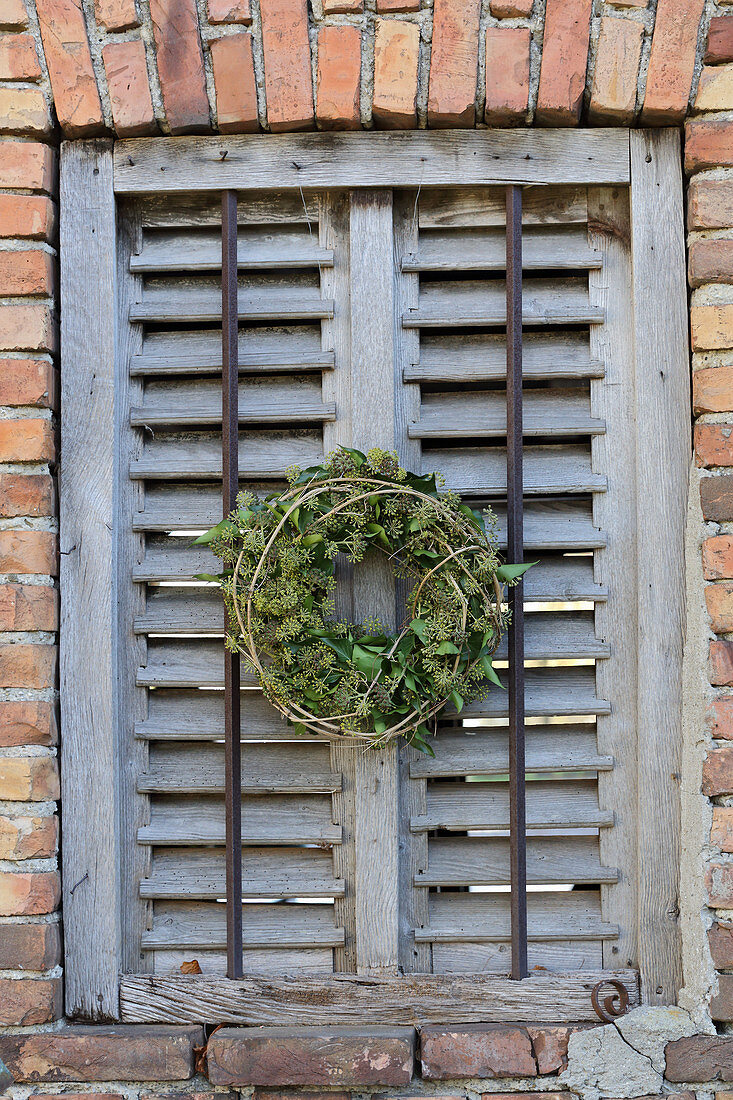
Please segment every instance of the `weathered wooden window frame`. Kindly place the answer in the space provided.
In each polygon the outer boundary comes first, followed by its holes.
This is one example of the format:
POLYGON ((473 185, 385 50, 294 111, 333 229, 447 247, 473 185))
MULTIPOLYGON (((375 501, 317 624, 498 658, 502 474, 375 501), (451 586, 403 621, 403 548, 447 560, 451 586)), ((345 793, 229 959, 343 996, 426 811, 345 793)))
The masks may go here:
POLYGON ((64 809, 63 879, 67 1014, 95 1019, 119 1019, 122 986, 126 1019, 235 1021, 261 1024, 301 1019, 305 1010, 313 1023, 358 1022, 378 1002, 382 1021, 537 1019, 549 1003, 568 1019, 578 1019, 596 975, 535 975, 521 982, 479 976, 421 975, 353 981, 348 974, 322 979, 121 977, 125 901, 121 887, 122 839, 132 828, 128 782, 120 753, 117 681, 122 654, 115 631, 123 548, 115 540, 117 448, 121 349, 118 323, 116 194, 183 191, 445 186, 572 183, 630 187, 633 318, 631 323, 636 374, 636 435, 625 444, 636 449, 653 424, 656 446, 644 450, 645 481, 639 484, 636 507, 640 531, 636 584, 638 600, 638 713, 645 716, 645 737, 639 740, 637 834, 644 870, 636 916, 642 996, 646 1002, 673 1002, 682 980, 677 920, 679 856, 679 769, 682 698, 681 673, 684 626, 684 522, 689 455, 689 378, 680 143, 677 130, 505 131, 186 138, 65 143, 61 160, 62 448, 60 461, 62 790, 64 809))

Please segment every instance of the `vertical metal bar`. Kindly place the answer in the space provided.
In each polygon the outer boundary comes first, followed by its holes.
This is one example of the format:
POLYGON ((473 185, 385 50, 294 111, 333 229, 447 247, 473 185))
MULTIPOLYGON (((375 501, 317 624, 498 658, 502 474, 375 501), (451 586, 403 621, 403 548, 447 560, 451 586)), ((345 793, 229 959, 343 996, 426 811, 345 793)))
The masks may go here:
MULTIPOLYGON (((521 979, 528 975, 527 946, 525 750, 525 688, 523 584, 521 580, 509 592, 511 619, 508 632, 509 762, 512 979, 521 979)), ((522 192, 520 187, 512 185, 506 187, 506 291, 507 337, 507 561, 522 564, 524 556, 523 529, 523 428, 522 405, 522 192)))
MULTIPOLYGON (((237 192, 232 190, 222 191, 222 489, 224 518, 235 508, 238 489, 239 467, 238 375, 237 192)), ((228 978, 242 977, 242 888, 240 702, 240 656, 225 650, 225 789, 226 825, 227 970, 228 978)))

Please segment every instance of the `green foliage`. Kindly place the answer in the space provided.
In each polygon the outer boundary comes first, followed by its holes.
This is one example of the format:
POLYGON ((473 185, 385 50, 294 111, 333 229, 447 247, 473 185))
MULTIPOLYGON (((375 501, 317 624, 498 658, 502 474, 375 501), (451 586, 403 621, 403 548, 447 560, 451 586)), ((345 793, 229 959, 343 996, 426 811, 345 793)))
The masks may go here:
POLYGON ((289 490, 260 499, 248 492, 239 493, 234 513, 200 538, 223 561, 224 571, 218 579, 228 611, 227 647, 240 653, 258 676, 266 697, 293 722, 295 730, 361 737, 377 745, 399 734, 420 750, 433 753, 428 740, 435 715, 449 699, 457 709, 486 694, 489 680, 499 683, 491 661, 508 616, 498 597, 495 577, 512 584, 527 566, 501 566, 482 514, 463 504, 455 494, 439 489, 437 475, 418 476, 401 469, 396 455, 374 448, 367 454, 341 447, 320 466, 288 471, 289 490), (387 554, 395 576, 408 582, 404 626, 394 634, 376 619, 357 624, 338 620, 334 613, 335 563, 338 554, 357 564, 373 550, 387 554))

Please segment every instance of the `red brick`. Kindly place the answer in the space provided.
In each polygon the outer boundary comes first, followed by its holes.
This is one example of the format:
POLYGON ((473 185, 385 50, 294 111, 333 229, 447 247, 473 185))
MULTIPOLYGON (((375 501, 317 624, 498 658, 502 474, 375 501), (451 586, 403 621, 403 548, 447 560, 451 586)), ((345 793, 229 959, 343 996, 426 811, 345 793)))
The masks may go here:
POLYGON ((102 56, 109 89, 111 107, 116 134, 120 137, 128 137, 154 134, 158 130, 153 108, 149 85, 144 43, 139 39, 106 43, 102 51, 102 56))
POLYGON ((733 851, 733 808, 714 806, 711 830, 711 843, 727 854, 733 851))
POLYGON ((586 79, 592 0, 547 0, 536 121, 547 125, 560 126, 578 125, 586 79))
POLYGON ((721 424, 699 424, 695 424, 694 437, 697 467, 733 466, 733 425, 721 424))
POLYGON ((381 14, 388 14, 410 12, 414 12, 420 10, 420 0, 377 0, 377 11, 381 14))
MULTIPOLYGON (((33 817, 28 816, 14 817, 0 815, 0 859, 21 860, 32 858, 48 858, 54 855, 57 849, 58 835, 58 820, 57 816, 33 817)), ((0 926, 0 937, 4 932, 0 926)))
POLYGON ((716 922, 708 929, 708 940, 714 964, 717 968, 733 969, 733 927, 716 922))
POLYGON ((477 81, 480 8, 480 0, 435 0, 434 7, 428 102, 428 122, 431 127, 473 127, 475 120, 475 105, 477 81))
POLYGON ((0 518, 51 516, 54 511, 55 497, 53 480, 50 475, 0 474, 0 518))
MULTIPOLYGON (((59 786, 58 763, 54 756, 30 757, 6 756, 0 755, 0 799, 10 801, 41 801, 54 800, 59 797, 59 786)), ((10 645, 0 647, 0 654, 6 649, 27 648, 10 645)))
POLYGON ((323 27, 318 34, 317 77, 317 96, 316 117, 320 129, 356 130, 360 128, 361 39, 360 29, 350 25, 323 27))
POLYGON ((704 577, 708 580, 716 580, 733 578, 733 536, 727 535, 720 535, 704 540, 702 547, 702 557, 704 577))
POLYGON ((58 733, 55 709, 52 704, 44 701, 0 701, 0 746, 7 748, 25 745, 55 745, 58 740, 58 733))
POLYGON ((0 631, 54 631, 58 629, 58 592, 49 586, 40 585, 0 584, 0 631))
POLYGON ((43 531, 24 531, 2 530, 0 534, 0 573, 11 574, 32 574, 55 575, 57 570, 57 542, 55 533, 43 531))
POLYGON ((262 43, 264 60, 267 117, 270 128, 273 132, 291 131, 312 129, 314 124, 314 109, 308 25, 307 0, 261 0, 262 43))
POLYGON ((28 25, 28 17, 26 7, 22 0, 3 0, 3 4, 0 7, 0 27, 17 29, 28 25))
MULTIPOLYGON (((255 1088, 253 1094, 253 1100, 304 1100, 304 1093, 300 1090, 284 1090, 255 1088)), ((329 1091, 325 1092, 308 1092, 306 1100, 351 1100, 352 1096, 350 1092, 329 1091)), ((147 1097, 141 1095, 140 1100, 155 1100, 152 1095, 147 1097)), ((216 1100, 217 1094, 213 1094, 210 1100, 216 1100)))
POLYGON ((324 15, 347 13, 361 13, 364 9, 364 0, 322 0, 322 4, 324 15))
POLYGON ((418 68, 420 33, 416 24, 394 19, 378 19, 376 23, 373 104, 372 111, 375 122, 383 128, 412 129, 416 124, 416 108, 418 81, 418 68))
POLYGON ((724 228, 733 226, 733 181, 695 178, 691 181, 688 191, 688 230, 724 228))
MULTIPOLYGON (((48 1094, 34 1093, 29 1100, 59 1100, 59 1095, 63 1096, 63 1100, 126 1100, 121 1094, 115 1093, 101 1093, 95 1092, 78 1093, 68 1092, 48 1094)), ((194 1092, 186 1092, 178 1095, 192 1098, 190 1100, 195 1100, 198 1094, 194 1092)), ((149 1097, 156 1096, 160 1094, 145 1094, 149 1097)), ((163 1096, 160 1100, 168 1100, 168 1096, 163 1096)))
POLYGON ((139 23, 134 0, 95 0, 96 21, 110 31, 120 31, 136 27, 139 23))
POLYGON ((509 1025, 491 1024, 478 1024, 449 1027, 427 1026, 422 1029, 420 1058, 423 1078, 440 1080, 465 1077, 535 1077, 538 1071, 531 1042, 526 1029, 509 1025))
POLYGON ((733 745, 728 745, 708 751, 703 765, 702 782, 702 792, 709 797, 730 793, 733 789, 733 745))
POLYGON ((50 254, 37 250, 24 250, 22 251, 0 252, 0 285, 3 289, 3 296, 23 296, 52 295, 54 291, 54 261, 50 254))
POLYGON ((41 971, 50 969, 58 965, 61 959, 61 941, 58 923, 9 924, 0 924, 0 970, 7 969, 41 971))
POLYGON ((722 696, 712 701, 706 712, 706 723, 712 737, 716 739, 728 739, 733 740, 733 696, 728 697, 722 696))
POLYGON ((54 176, 54 157, 52 147, 36 142, 25 142, 9 140, 0 140, 0 187, 32 189, 50 192, 53 188, 54 176))
POLYGON ((251 13, 250 0, 208 0, 208 18, 210 23, 215 24, 229 23, 240 24, 250 24, 252 18, 251 13))
POLYGON ((643 26, 639 21, 629 19, 602 17, 589 108, 589 117, 592 122, 627 125, 634 119, 637 93, 637 81, 642 50, 643 26))
POLYGON ((55 646, 40 644, 9 644, 0 646, 0 687, 7 688, 39 689, 53 688, 56 684, 56 665, 57 651, 55 646))
POLYGON ((204 65, 199 29, 196 0, 150 0, 150 10, 157 54, 157 64, 165 113, 172 134, 210 129, 209 107, 205 84, 204 65))
POLYGON ((0 1025, 22 1025, 26 1026, 44 1024, 60 1018, 62 1014, 62 983, 60 978, 46 978, 42 979, 28 978, 0 978, 0 1025))
MULTIPOLYGON (((481 1100, 538 1100, 538 1092, 481 1092, 481 1100)), ((543 1100, 575 1100, 575 1094, 567 1092, 543 1092, 540 1095, 543 1100)), ((644 1100, 662 1100, 661 1096, 659 1097, 645 1097, 644 1100)), ((694 1095, 688 1099, 694 1100, 694 1095)), ((459 1100, 458 1096, 454 1100, 459 1100)))
POLYGON ((485 40, 486 54, 485 121, 490 126, 517 126, 525 123, 528 108, 530 65, 530 28, 487 27, 485 40))
POLYGON ((708 1081, 719 1080, 727 1082, 733 1080, 733 1038, 707 1034, 700 1034, 668 1043, 665 1048, 666 1066, 665 1077, 671 1082, 708 1081))
MULTIPOLYGON (((12 872, 0 871, 0 916, 26 916, 52 913, 58 906, 60 898, 60 880, 57 872, 12 872)), ((5 1060, 0 1052, 0 1059, 5 1060)))
POLYGON ((691 242, 689 252, 688 278, 691 286, 697 287, 705 283, 733 283, 733 240, 724 239, 720 240, 706 239, 691 242))
MULTIPOLYGON (((140 1100, 239 1100, 239 1094, 234 1090, 218 1091, 204 1090, 160 1092, 140 1092, 140 1100)), ((322 1093, 308 1091, 307 1100, 351 1100, 351 1094, 334 1092, 322 1093)), ((285 1100, 289 1097, 293 1100, 304 1100, 303 1092, 284 1093, 255 1090, 255 1095, 263 1098, 269 1096, 274 1100, 278 1098, 285 1100)), ((64 1094, 64 1100, 68 1100, 68 1094, 64 1094)), ((32 1100, 39 1100, 35 1096, 32 1100)))
POLYGON ((733 684, 733 643, 720 640, 710 641, 710 683, 715 686, 720 686, 733 684))
MULTIPOLYGON (((733 975, 719 974, 718 979, 718 992, 712 999, 710 1005, 710 1013, 713 1020, 722 1023, 733 1021, 733 975)), ((715 1100, 724 1100, 725 1094, 718 1094, 715 1100)))
POLYGON ((531 14, 534 0, 491 0, 490 7, 490 11, 493 16, 499 18, 528 18, 531 14))
POLYGON ((687 121, 685 128, 685 170, 689 173, 718 166, 733 166, 733 124, 728 120, 699 118, 687 121))
POLYGON ((51 306, 45 302, 39 303, 0 304, 0 350, 7 351, 15 350, 46 351, 53 353, 57 350, 58 333, 51 306))
POLYGON ((208 1045, 208 1076, 212 1084, 233 1085, 253 1084, 268 1087, 306 1085, 310 1087, 334 1086, 344 1088, 372 1085, 408 1085, 413 1077, 415 1034, 413 1028, 361 1027, 322 1029, 305 1026, 296 1028, 278 1027, 262 1027, 254 1029, 223 1028, 211 1035, 208 1045))
POLYGON ((52 126, 47 102, 40 88, 16 87, 2 87, 0 91, 0 132, 12 134, 21 134, 29 136, 41 136, 51 133, 52 126))
POLYGON ((57 372, 51 363, 41 360, 0 358, 0 405, 21 406, 33 405, 45 408, 54 407, 57 390, 57 372))
POLYGON ((553 1074, 564 1070, 567 1066, 568 1045, 570 1034, 577 1029, 573 1027, 535 1027, 529 1026, 527 1030, 529 1034, 537 1064, 539 1075, 553 1074))
POLYGON ((55 110, 60 126, 68 137, 87 136, 100 133, 103 127, 103 115, 91 58, 81 0, 36 0, 36 4, 45 56, 54 97, 55 110))
POLYGON ((642 119, 643 124, 658 124, 669 125, 683 120, 687 112, 694 69, 700 19, 704 8, 704 0, 658 0, 647 77, 642 119))
POLYGON ((718 476, 702 478, 700 484, 700 495, 703 514, 705 519, 717 522, 723 522, 733 518, 733 474, 723 474, 718 476))
POLYGON ((55 459, 55 443, 53 426, 48 419, 21 418, 0 421, 0 462, 49 462, 55 459))
POLYGON ((17 34, 0 36, 0 80, 13 80, 34 81, 40 78, 41 70, 33 38, 30 34, 17 34))
POLYGON ((222 132, 257 132, 259 128, 256 85, 251 34, 242 33, 227 36, 209 43, 215 84, 218 129, 222 132))
POLYGON ((27 1082, 178 1081, 191 1078, 193 1071, 193 1048, 204 1043, 203 1029, 195 1026, 161 1026, 145 1024, 109 1026, 67 1026, 57 1032, 0 1034, 0 1058, 7 1066, 17 1083, 27 1082))
POLYGON ((706 586, 705 593, 707 607, 711 620, 711 630, 717 634, 733 632, 733 582, 724 582, 706 586))
POLYGON ((55 205, 49 197, 37 195, 24 195, 0 194, 0 237, 28 237, 52 241, 56 228, 55 205))
POLYGON ((733 18, 726 16, 715 16, 711 17, 704 59, 704 63, 715 64, 733 61, 733 18))

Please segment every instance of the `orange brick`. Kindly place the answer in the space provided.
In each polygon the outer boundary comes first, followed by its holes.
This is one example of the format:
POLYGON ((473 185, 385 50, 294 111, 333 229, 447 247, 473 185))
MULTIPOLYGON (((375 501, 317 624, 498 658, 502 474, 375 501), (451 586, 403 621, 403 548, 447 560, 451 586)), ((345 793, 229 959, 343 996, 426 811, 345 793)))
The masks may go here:
MULTIPOLYGON (((13 757, 0 755, 0 799, 8 801, 45 801, 58 799, 60 793, 57 760, 52 757, 13 757)), ((0 646, 0 654, 13 649, 39 649, 46 648, 53 653, 56 647, 28 646, 10 646, 0 646)))
POLYGON ((95 0, 96 21, 110 31, 120 31, 136 27, 139 23, 134 0, 95 0))
POLYGON ((694 107, 695 111, 717 111, 730 110, 733 106, 733 64, 726 64, 717 66, 704 66, 701 72, 694 107))
MULTIPOLYGON (((59 964, 61 957, 59 927, 56 923, 29 923, 3 923, 0 927, 0 969, 39 971, 48 970, 59 964)), ((100 1099, 95 1095, 94 1100, 100 1099)))
POLYGON ((53 478, 49 475, 3 474, 0 477, 0 518, 51 516, 54 512, 55 500, 53 478))
POLYGON ((39 915, 53 912, 58 906, 60 898, 60 884, 58 872, 10 872, 0 871, 0 915, 6 916, 21 915, 39 915))
POLYGON ((733 852, 733 809, 726 807, 713 807, 713 820, 711 830, 711 842, 724 852, 733 852))
POLYGON ((43 1024, 62 1018, 62 978, 0 978, 0 1025, 22 1025, 26 1026, 43 1024))
POLYGON ((36 4, 46 62, 52 87, 57 118, 64 133, 70 137, 88 136, 101 133, 103 126, 102 109, 93 68, 81 0, 36 0, 36 4))
POLYGON ((533 6, 533 0, 491 0, 490 7, 490 11, 493 16, 497 18, 526 18, 531 15, 533 6))
POLYGON ((428 100, 428 120, 431 127, 473 127, 475 120, 475 108, 478 62, 480 0, 435 0, 428 100))
POLYGON ((625 125, 631 122, 634 116, 637 92, 637 81, 642 49, 643 25, 634 19, 602 18, 591 94, 589 114, 591 121, 602 123, 610 122, 625 125))
POLYGON ((251 34, 245 33, 231 35, 210 42, 210 48, 216 95, 218 129, 222 132, 257 132, 259 128, 256 85, 251 34))
POLYGON ((325 15, 344 13, 361 13, 364 9, 364 0, 322 0, 323 11, 325 15))
POLYGON ((727 120, 709 120, 701 118, 689 120, 685 127, 685 169, 689 174, 707 168, 733 166, 733 125, 727 120))
POLYGON ((691 332, 693 350, 709 350, 724 349, 733 347, 733 304, 696 305, 691 308, 691 332))
POLYGON ((55 454, 54 430, 50 421, 45 419, 0 420, 0 462, 35 461, 48 462, 53 461, 55 454))
POLYGON ((28 25, 28 17, 26 8, 23 0, 4 0, 0 8, 0 27, 18 29, 28 25))
POLYGON ((29 136, 41 136, 51 133, 52 127, 48 106, 42 91, 38 88, 16 87, 1 87, 0 92, 0 133, 21 134, 29 136))
POLYGON ((50 586, 11 584, 0 584, 0 631, 54 631, 58 629, 58 592, 50 586))
POLYGON ((486 82, 485 121, 490 126, 515 126, 524 124, 528 108, 530 65, 530 28, 486 27, 486 82))
POLYGON ((733 866, 728 864, 713 864, 708 866, 705 876, 708 895, 708 904, 715 908, 733 908, 733 866))
POLYGON ((592 0, 547 0, 536 119, 540 123, 556 126, 578 125, 585 86, 590 30, 592 0))
POLYGON ((704 577, 708 580, 715 580, 733 578, 733 536, 727 535, 720 535, 704 540, 702 547, 702 557, 704 577))
POLYGON ((420 0, 377 0, 377 11, 381 14, 386 14, 418 11, 420 8, 420 0))
POLYGON ((710 21, 705 55, 704 60, 706 64, 717 64, 724 62, 733 61, 733 20, 728 16, 713 16, 710 21))
POLYGON ((647 77, 642 119, 643 124, 670 124, 682 121, 686 115, 694 70, 699 25, 704 6, 704 0, 658 0, 647 77))
POLYGON ((229 23, 240 24, 251 24, 251 17, 250 0, 208 0, 208 18, 210 23, 217 24, 229 23))
POLYGON ((15 80, 34 81, 40 78, 41 70, 33 38, 28 34, 17 34, 0 36, 0 80, 15 80))
POLYGON ((51 307, 44 302, 40 303, 4 304, 0 305, 0 351, 38 351, 54 353, 57 349, 58 333, 51 307))
POLYGON ((37 142, 26 141, 0 140, 0 187, 42 190, 49 192, 53 189, 54 179, 54 155, 51 147, 37 142))
POLYGON ((733 740, 733 696, 720 696, 711 702, 706 712, 706 723, 711 735, 715 739, 722 739, 733 740))
POLYGON ((721 473, 716 476, 703 477, 700 481, 700 498, 704 519, 721 523, 733 519, 733 473, 721 473))
POLYGON ((361 38, 361 31, 354 25, 325 27, 319 30, 318 37, 316 118, 320 129, 356 130, 360 127, 361 38))
POLYGON ((733 632, 733 583, 729 582, 707 585, 705 589, 705 595, 708 612, 711 620, 711 628, 714 633, 719 634, 733 632))
POLYGON ((383 128, 412 129, 416 124, 416 108, 418 81, 418 68, 420 33, 417 25, 406 21, 378 19, 376 23, 374 69, 373 118, 383 128))
POLYGON ((144 43, 139 39, 106 43, 102 51, 103 62, 108 83, 113 120, 117 135, 121 137, 148 135, 158 132, 150 91, 144 43))
POLYGON ((9 701, 0 703, 0 746, 6 748, 27 745, 56 745, 58 738, 58 733, 55 709, 51 703, 43 701, 9 701))
POLYGON ((52 295, 54 291, 54 279, 55 269, 53 259, 48 253, 37 250, 26 250, 22 251, 0 252, 0 284, 4 296, 19 296, 52 295))
POLYGON ((0 688, 39 689, 53 688, 56 684, 56 663, 57 651, 55 646, 40 644, 14 644, 0 645, 0 688))
POLYGON ((733 684, 733 643, 721 640, 710 641, 709 655, 710 659, 709 671, 710 675, 710 683, 714 686, 727 686, 733 684))
POLYGON ((729 466, 733 465, 733 425, 719 424, 696 424, 694 434, 694 440, 696 456, 697 467, 729 466))
POLYGON ((56 226, 55 205, 49 197, 40 195, 26 195, 0 194, 0 237, 10 238, 27 237, 49 240, 53 239, 56 226))
POLYGON ((733 240, 718 240, 706 239, 693 241, 690 246, 689 252, 688 279, 691 286, 696 287, 706 283, 733 283, 733 240))
POLYGON ((18 860, 34 858, 50 858, 56 853, 58 838, 58 820, 57 816, 31 817, 27 816, 13 817, 0 815, 0 859, 18 860))
POLYGON ((688 230, 698 229, 725 228, 733 226, 733 181, 721 180, 708 180, 697 177, 691 181, 688 191, 688 230))
MULTIPOLYGON (((728 969, 733 968, 733 927, 716 921, 708 930, 708 940, 714 965, 717 969, 728 969)), ((721 1100, 726 1100, 724 1094, 721 1100)))
POLYGON ((55 575, 57 570, 56 536, 53 532, 39 531, 24 531, 2 530, 0 534, 0 573, 25 575, 30 574, 55 575))
POLYGON ((314 109, 308 25, 308 13, 306 0, 261 0, 262 43, 264 59, 267 117, 270 129, 274 132, 312 129, 314 124, 314 109))
POLYGON ((150 0, 150 10, 157 53, 157 62, 163 102, 169 126, 173 134, 210 130, 209 104, 205 86, 204 65, 199 30, 198 15, 195 0, 150 0))
POLYGON ((34 405, 45 408, 54 407, 57 388, 57 372, 51 363, 42 360, 26 359, 0 358, 0 405, 21 406, 34 405))
POLYGON ((724 367, 704 368, 693 372, 693 405, 695 413, 733 411, 733 366, 722 366, 724 367))

